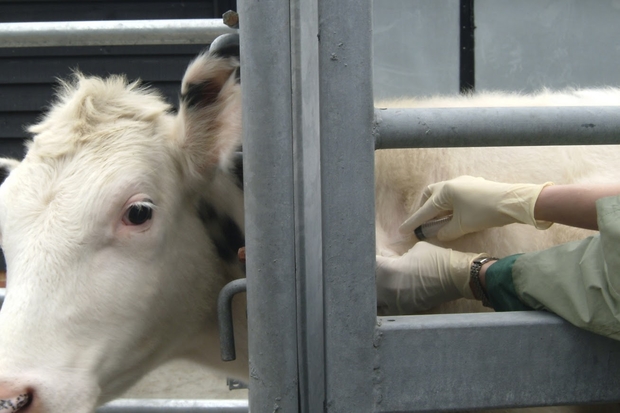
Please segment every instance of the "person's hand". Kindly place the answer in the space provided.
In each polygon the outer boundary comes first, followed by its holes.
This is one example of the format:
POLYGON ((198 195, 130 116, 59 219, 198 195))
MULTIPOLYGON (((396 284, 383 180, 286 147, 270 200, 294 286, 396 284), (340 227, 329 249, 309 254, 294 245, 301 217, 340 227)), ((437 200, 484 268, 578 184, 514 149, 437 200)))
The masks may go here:
POLYGON ((470 176, 462 176, 454 179, 429 185, 424 192, 423 197, 425 203, 402 224, 398 230, 402 233, 409 233, 422 224, 448 211, 452 212, 453 216, 449 223, 439 230, 437 238, 442 241, 450 241, 469 233, 480 231, 488 228, 502 226, 513 223, 523 223, 532 225, 540 229, 547 229, 552 223, 544 221, 536 221, 534 217, 534 208, 537 198, 544 187, 553 184, 549 182, 542 184, 508 184, 495 182, 470 176))
POLYGON ((463 297, 473 299, 473 294, 469 285, 471 265, 474 259, 484 256, 484 254, 464 253, 435 246, 425 242, 418 242, 404 255, 397 257, 391 257, 377 256, 376 279, 378 305, 386 308, 388 314, 410 314, 421 311, 425 311, 442 303, 463 297))

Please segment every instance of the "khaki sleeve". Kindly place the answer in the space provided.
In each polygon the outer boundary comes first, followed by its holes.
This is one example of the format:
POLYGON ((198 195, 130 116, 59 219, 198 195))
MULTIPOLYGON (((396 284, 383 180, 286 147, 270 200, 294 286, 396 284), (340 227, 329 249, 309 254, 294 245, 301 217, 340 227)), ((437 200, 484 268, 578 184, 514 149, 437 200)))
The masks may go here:
POLYGON ((609 197, 597 201, 597 209, 599 233, 583 240, 565 244, 539 252, 523 254, 515 260, 512 270, 512 275, 515 291, 523 303, 532 308, 551 311, 577 326, 605 336, 620 340, 620 266, 620 197, 609 197))

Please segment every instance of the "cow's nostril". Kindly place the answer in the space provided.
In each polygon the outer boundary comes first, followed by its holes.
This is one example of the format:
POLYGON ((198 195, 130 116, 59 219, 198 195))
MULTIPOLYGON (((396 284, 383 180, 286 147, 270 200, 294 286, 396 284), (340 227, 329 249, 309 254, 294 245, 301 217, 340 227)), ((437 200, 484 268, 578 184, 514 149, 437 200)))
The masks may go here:
POLYGON ((7 396, 3 395, 0 399, 0 413, 14 413, 18 412, 23 408, 30 404, 31 400, 31 395, 27 393, 23 393, 21 394, 17 394, 13 396, 7 396))

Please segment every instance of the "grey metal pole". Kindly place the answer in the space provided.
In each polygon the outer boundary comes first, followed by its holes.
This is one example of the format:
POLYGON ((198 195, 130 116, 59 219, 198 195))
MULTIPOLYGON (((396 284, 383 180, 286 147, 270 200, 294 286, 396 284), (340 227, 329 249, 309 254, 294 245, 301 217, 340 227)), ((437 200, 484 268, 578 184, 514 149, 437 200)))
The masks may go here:
POLYGON ((264 0, 257 2, 246 0, 239 3, 242 72, 244 173, 245 185, 248 328, 250 375, 249 390, 250 410, 258 412, 272 411, 283 412, 298 412, 297 328, 297 315, 295 265, 295 243, 294 186, 291 65, 290 9, 288 0, 264 0))
POLYGON ((325 404, 325 372, 323 275, 322 203, 323 197, 321 191, 321 151, 319 71, 319 48, 318 41, 319 25, 317 1, 291 1, 291 28, 292 40, 294 154, 295 174, 296 254, 298 305, 298 356, 300 412, 307 413, 323 411, 325 404))
POLYGON ((61 22, 17 23, 0 23, 0 45, 7 48, 18 47, 86 46, 129 45, 199 44, 209 44, 220 34, 236 32, 224 24, 221 19, 176 19, 172 20, 134 20, 61 22))
POLYGON ((437 147, 544 145, 609 144, 620 143, 620 107, 523 107, 501 108, 451 108, 375 109, 375 137, 377 149, 437 147))
POLYGON ((373 114, 371 32, 371 0, 322 0, 318 2, 319 33, 315 37, 319 50, 321 153, 320 175, 322 190, 322 217, 324 305, 326 412, 372 412, 377 395, 374 391, 374 351, 373 342, 376 317, 374 210, 374 144, 372 136, 373 114))

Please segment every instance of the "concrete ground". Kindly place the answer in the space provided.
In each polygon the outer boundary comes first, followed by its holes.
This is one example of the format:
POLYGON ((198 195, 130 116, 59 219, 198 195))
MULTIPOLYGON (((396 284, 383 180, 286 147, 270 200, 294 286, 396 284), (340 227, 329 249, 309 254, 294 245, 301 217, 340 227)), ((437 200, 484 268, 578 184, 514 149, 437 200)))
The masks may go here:
POLYGON ((169 363, 155 370, 146 376, 125 394, 123 398, 170 399, 248 399, 248 389, 229 390, 227 383, 226 376, 211 371, 190 361, 178 360, 169 363))

